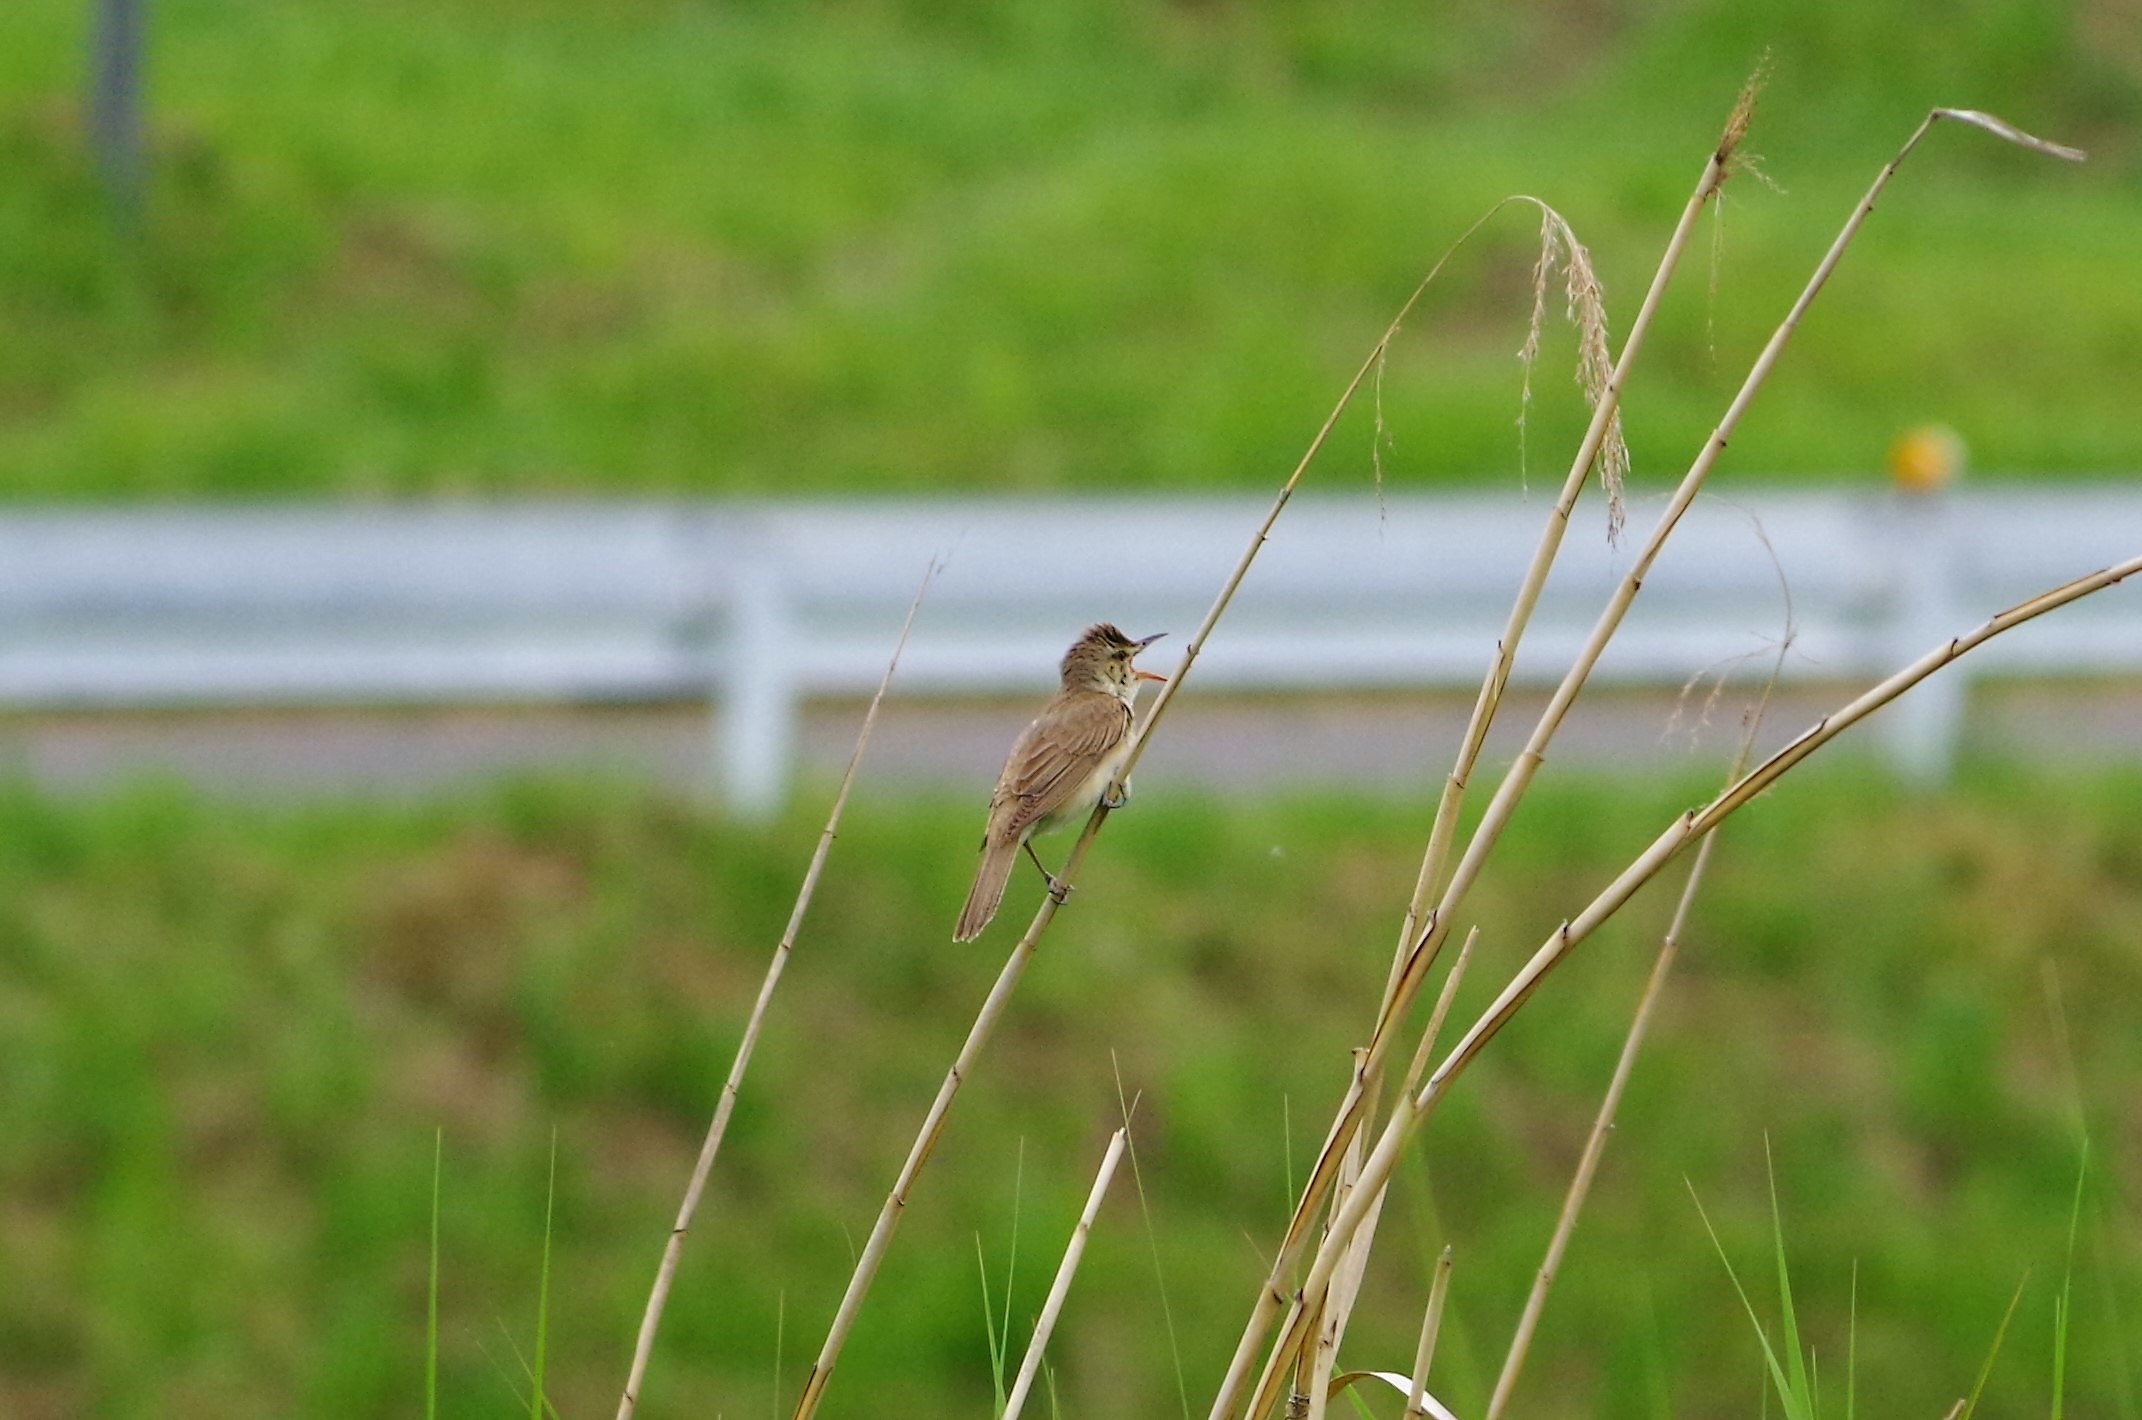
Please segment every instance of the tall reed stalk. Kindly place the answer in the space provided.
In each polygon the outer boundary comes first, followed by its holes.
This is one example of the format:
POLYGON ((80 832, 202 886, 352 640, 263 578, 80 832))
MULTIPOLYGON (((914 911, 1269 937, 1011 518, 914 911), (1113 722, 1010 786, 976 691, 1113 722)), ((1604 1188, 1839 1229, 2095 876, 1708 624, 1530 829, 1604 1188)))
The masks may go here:
POLYGON ((617 1410, 617 1420, 632 1420, 661 1320, 681 1257, 683 1242, 693 1222, 774 993, 789 960, 836 834, 845 806, 879 713, 937 564, 931 564, 913 598, 880 681, 872 697, 824 827, 807 868, 782 937, 773 952, 690 1177, 674 1224, 667 1238, 637 1336, 627 1378, 617 1410))
MULTIPOLYGON (((1661 301, 1703 208, 1721 190, 1752 114, 1756 88, 1753 80, 1745 86, 1675 225, 1613 369, 1593 405, 1593 413, 1529 563, 1492 656, 1453 767, 1444 782, 1413 896, 1406 909, 1374 1034, 1405 1012, 1419 981, 1405 982, 1405 972, 1423 928, 1423 913, 1445 870, 1465 795, 1509 679, 1520 644, 1561 544, 1574 506, 1615 424, 1621 397, 1661 301)), ((1371 1104, 1383 1058, 1373 1052, 1355 1074, 1309 1176, 1214 1403, 1211 1420, 1227 1417, 1255 1359, 1257 1348, 1279 1309, 1287 1305, 1287 1280, 1300 1261, 1314 1221, 1332 1186, 1339 1158, 1361 1126, 1371 1104)), ((1463 889, 1446 897, 1426 926, 1438 950, 1444 938, 1436 927, 1449 920, 1463 889)))
MULTIPOLYGON (((1726 446, 1805 312, 1825 285, 1888 182, 1933 124, 1945 118, 1964 122, 2040 152, 2077 161, 2081 153, 2028 135, 1999 119, 1971 110, 1934 109, 1874 179, 1763 350, 1672 497, 1494 795, 1434 910, 1421 922, 1385 996, 1363 1066, 1357 1070, 1326 1147, 1343 1147, 1365 1120, 1373 1081, 1403 1016, 1446 936, 1449 921, 1480 872, 1545 757, 1545 750, 1633 602, 1650 568, 1726 446)), ((1395 1108, 1357 1186, 1336 1212, 1303 1282, 1289 1294, 1283 1284, 1305 1252, 1305 1222, 1328 1171, 1313 1170, 1285 1242, 1252 1308, 1251 1318, 1210 1413, 1214 1420, 1240 1413, 1251 1359, 1283 1306, 1289 1312, 1263 1381, 1248 1399, 1247 1415, 1262 1416, 1277 1399, 1273 1379, 1314 1334, 1302 1303, 1326 1285, 1353 1233, 1372 1213, 1370 1192, 1387 1180, 1397 1152, 1453 1076, 1525 1000, 1541 975, 1680 850, 1745 801, 1730 791, 1701 815, 1686 816, 1607 892, 1546 946, 1416 1096, 1395 1108)), ((1946 656, 1907 667, 1878 705, 1984 639, 2066 600, 2075 584, 2046 593, 1945 647, 1946 656)), ((1765 784, 1873 707, 1857 701, 1786 748, 1805 747, 1781 764, 1776 756, 1741 782, 1766 775, 1765 784)))

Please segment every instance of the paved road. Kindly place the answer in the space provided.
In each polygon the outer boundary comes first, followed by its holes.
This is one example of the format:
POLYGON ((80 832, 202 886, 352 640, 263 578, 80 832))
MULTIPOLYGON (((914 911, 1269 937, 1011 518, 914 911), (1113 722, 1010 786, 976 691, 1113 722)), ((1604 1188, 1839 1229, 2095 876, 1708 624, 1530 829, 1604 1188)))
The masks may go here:
MULTIPOLYGON (((0 717, 0 770, 62 792, 95 790, 146 776, 163 776, 242 796, 415 795, 447 791, 510 773, 593 773, 652 783, 705 783, 708 774, 711 719, 698 705, 626 708, 25 715, 0 717)), ((1446 769, 1471 702, 1465 695, 1394 694, 1383 696, 1186 698, 1173 711, 1140 770, 1141 788, 1173 781, 1226 789, 1327 784, 1422 792, 1446 769)), ((2142 760, 2142 683, 1979 685, 1968 716, 1967 740, 1973 746, 2068 765, 2142 760)), ((1723 767, 1738 735, 1740 704, 1728 695, 1701 724, 1702 705, 1657 692, 1615 692, 1582 701, 1549 756, 1558 765, 1653 771, 1676 764, 1723 767)), ((1021 702, 887 704, 866 768, 866 784, 934 782, 985 792, 1011 739, 1035 707, 1021 702)), ((836 775, 852 747, 861 705, 814 705, 806 717, 798 750, 807 776, 836 775)), ((1773 747, 1849 697, 1853 689, 1800 686, 1775 701, 1761 742, 1773 747)), ((1490 762, 1508 759, 1535 718, 1542 698, 1515 695, 1489 748, 1490 762)), ((1851 733, 1865 747, 1880 730, 1880 717, 1851 733)))

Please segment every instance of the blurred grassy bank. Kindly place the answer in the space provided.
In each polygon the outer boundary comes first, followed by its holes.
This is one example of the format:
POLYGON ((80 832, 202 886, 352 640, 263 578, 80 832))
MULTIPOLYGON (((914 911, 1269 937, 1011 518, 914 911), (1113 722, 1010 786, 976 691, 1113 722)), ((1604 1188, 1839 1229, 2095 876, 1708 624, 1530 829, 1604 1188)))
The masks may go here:
MULTIPOLYGON (((442 1414, 511 1414, 532 1338, 547 1149, 556 1130, 559 1170, 550 1371, 562 1415, 607 1413, 652 1268, 736 1035, 816 831, 808 816, 749 833, 667 800, 584 786, 529 784, 428 806, 233 807, 153 788, 95 801, 0 795, 0 1413, 19 1418, 417 1414, 433 1128, 444 1130, 442 1414)), ((1778 791, 1729 826, 1683 960, 1545 1325, 1523 1404, 1541 1417, 1756 1413, 1759 1355, 1687 1195, 1698 1192, 1747 1277, 1766 1272, 1765 1139, 1774 1150, 1803 1323, 1838 1387, 1856 1262, 1860 1395, 1894 1411, 1936 1415, 1967 1388, 2018 1277, 2032 1276, 1985 1402, 1993 1414, 2044 1406, 2082 1108, 2096 1148, 2075 1270, 2066 1403, 2078 1414, 2137 1415, 2142 1307, 2142 1029, 2142 777, 1973 770, 1951 795, 1914 797, 1843 761, 1778 791)), ((1254 805, 1145 795, 1113 823, 953 1119, 832 1389, 831 1413, 980 1414, 989 1395, 976 1236, 999 1289, 1015 1246, 1015 1336, 1036 1309, 1125 1088, 1140 1095, 1136 1141, 1173 1323, 1126 1175, 1103 1215, 1053 1355, 1067 1415, 1175 1415, 1171 1323, 1195 1405, 1216 1379, 1381 981, 1397 904, 1411 887, 1427 806, 1312 796, 1254 805)), ((884 802, 865 790, 842 834, 689 1248, 642 1414, 765 1414, 794 1391, 910 1134, 999 962, 1006 923, 976 949, 945 942, 969 866, 975 806, 884 802)), ((1459 1259, 1439 1386, 1461 1413, 1477 1413, 1670 902, 1670 890, 1645 896, 1540 995, 1438 1117, 1396 1200, 1345 1363, 1404 1369, 1433 1252, 1450 1241, 1459 1259)), ((1704 786, 1561 783, 1537 793, 1475 905, 1484 943, 1463 1012, 1704 786)))
MULTIPOLYGON (((1745 176, 1667 305, 1627 409, 1640 482, 1682 467, 1855 198, 1930 105, 1979 106, 2094 152, 2081 170, 1944 130, 1905 171, 1734 445, 1729 472, 1867 472, 1900 426, 1935 417, 1958 425, 1987 471, 2132 469, 2142 452, 2130 405, 2142 375, 2141 39, 2113 4, 1986 0, 1960 8, 1821 0, 1777 12, 1747 5, 1221 4, 747 4, 456 0, 297 7, 213 0, 153 6, 148 66, 153 182, 138 238, 110 230, 78 131, 85 0, 8 0, 0 26, 0 496, 1264 487, 1293 458, 1397 303, 1442 247, 1497 197, 1528 191, 1559 205, 1593 249, 1617 323, 1625 323, 1741 80, 1767 46, 1776 72, 1750 144, 1782 193, 1745 176)), ((1536 224, 1514 209, 1452 271, 1396 352, 1383 393, 1397 483, 1506 480, 1517 460, 1518 367, 1536 224)), ((1535 381, 1530 459, 1551 465, 1575 437, 1565 336, 1535 381)), ((1366 482, 1367 417, 1343 430, 1324 482, 1366 482)))

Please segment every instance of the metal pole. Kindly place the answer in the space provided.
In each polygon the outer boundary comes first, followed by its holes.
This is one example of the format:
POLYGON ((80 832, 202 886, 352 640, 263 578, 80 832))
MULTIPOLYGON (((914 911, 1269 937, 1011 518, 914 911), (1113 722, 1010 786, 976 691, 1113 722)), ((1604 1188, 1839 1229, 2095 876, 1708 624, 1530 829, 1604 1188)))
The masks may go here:
MULTIPOLYGON (((1942 490, 1923 493, 1897 493, 1886 512, 1893 550, 1893 597, 1887 634, 1889 660, 1900 663, 1917 650, 1968 623, 1969 609, 1956 593, 1955 520, 1942 490)), ((1908 782, 1930 786, 1945 782, 1953 768, 1963 736, 1969 687, 1965 666, 1952 666, 1888 707, 1879 725, 1891 763, 1908 782)))
POLYGON ((141 214, 144 171, 141 90, 141 56, 147 0, 97 0, 97 13, 92 26, 88 106, 91 143, 114 217, 124 226, 134 227, 141 214))
POLYGON ((746 819, 762 821, 778 813, 785 795, 799 703, 788 665, 792 637, 785 598, 776 568, 755 558, 734 570, 729 635, 725 652, 719 739, 721 777, 732 809, 746 819))

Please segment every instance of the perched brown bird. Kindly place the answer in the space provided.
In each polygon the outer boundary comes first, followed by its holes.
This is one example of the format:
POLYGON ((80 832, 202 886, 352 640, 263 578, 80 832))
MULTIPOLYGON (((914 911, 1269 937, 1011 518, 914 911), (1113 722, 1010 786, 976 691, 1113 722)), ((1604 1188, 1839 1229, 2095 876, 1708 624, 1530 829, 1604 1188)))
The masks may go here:
POLYGON ((1102 623, 1087 628, 1068 650, 1061 663, 1061 689, 1014 743, 992 795, 979 866, 953 938, 962 943, 977 938, 996 914, 1019 851, 1025 851, 1056 893, 1061 885, 1033 853, 1029 838, 1089 813, 1108 790, 1128 754, 1136 683, 1140 680, 1165 681, 1165 676, 1133 667, 1133 658, 1160 635, 1132 641, 1113 625, 1102 623))

